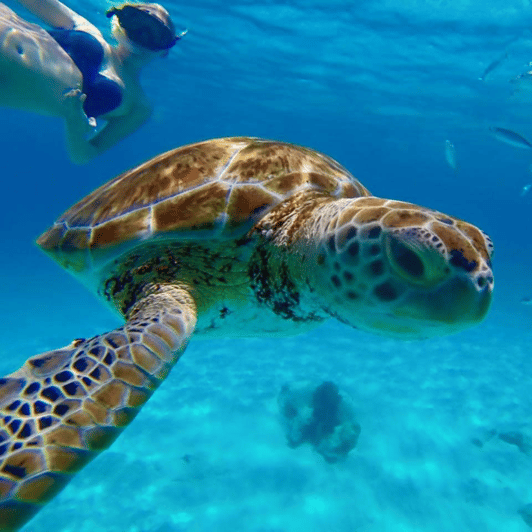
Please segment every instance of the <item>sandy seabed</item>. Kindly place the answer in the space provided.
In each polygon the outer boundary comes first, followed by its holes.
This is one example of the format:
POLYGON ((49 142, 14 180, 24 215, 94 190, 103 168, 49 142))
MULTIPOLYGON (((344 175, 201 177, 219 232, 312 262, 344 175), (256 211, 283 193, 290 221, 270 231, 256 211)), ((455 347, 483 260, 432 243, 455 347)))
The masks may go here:
MULTIPOLYGON (((91 463, 25 527, 24 531, 189 532, 204 531, 297 532, 320 531, 351 532, 486 531, 525 532, 529 530, 519 510, 532 501, 531 475, 532 469, 531 376, 527 306, 520 307, 513 317, 503 305, 495 306, 486 322, 475 328, 452 336, 408 343, 365 334, 331 322, 305 335, 279 339, 193 340, 179 364, 131 425, 110 448, 91 463), (332 380, 353 399, 362 431, 357 445, 345 462, 329 464, 308 446, 288 449, 279 420, 276 397, 283 383, 303 380, 332 380)), ((35 306, 34 312, 41 315, 33 337, 10 328, 2 361, 5 374, 12 369, 13 359, 53 348, 73 330, 85 330, 88 336, 116 326, 117 321, 105 312, 87 325, 86 317, 93 309, 59 307, 59 313, 69 314, 70 320, 44 318, 45 310, 35 306), (50 325, 64 322, 63 330, 50 325)))

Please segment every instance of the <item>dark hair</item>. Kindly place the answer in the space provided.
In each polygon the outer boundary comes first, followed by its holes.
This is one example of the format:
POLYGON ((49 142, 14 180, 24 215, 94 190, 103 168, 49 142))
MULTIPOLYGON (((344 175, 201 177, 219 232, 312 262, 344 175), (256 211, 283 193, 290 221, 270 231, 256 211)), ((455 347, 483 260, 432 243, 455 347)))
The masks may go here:
POLYGON ((175 45, 180 38, 175 32, 175 28, 167 11, 161 6, 157 4, 141 3, 136 4, 127 4, 109 9, 106 13, 109 18, 116 14, 119 23, 128 38, 134 43, 141 47, 151 51, 158 51, 167 50, 175 45))

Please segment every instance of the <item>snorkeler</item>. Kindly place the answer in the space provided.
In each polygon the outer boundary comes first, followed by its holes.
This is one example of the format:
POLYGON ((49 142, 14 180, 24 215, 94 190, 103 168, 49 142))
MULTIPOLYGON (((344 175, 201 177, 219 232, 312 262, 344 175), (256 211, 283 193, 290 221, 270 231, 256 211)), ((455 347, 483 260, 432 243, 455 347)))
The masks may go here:
POLYGON ((140 85, 139 77, 142 67, 155 58, 164 56, 183 34, 176 35, 174 26, 167 11, 161 5, 148 3, 126 3, 108 10, 107 17, 111 18, 112 33, 118 44, 112 47, 94 25, 57 0, 19 0, 20 4, 53 29, 48 31, 21 18, 4 4, 0 3, 0 106, 12 107, 64 118, 66 125, 67 146, 71 159, 77 163, 84 163, 108 149, 139 128, 151 116, 152 110, 140 85), (105 125, 96 131, 96 118, 103 119, 105 125))

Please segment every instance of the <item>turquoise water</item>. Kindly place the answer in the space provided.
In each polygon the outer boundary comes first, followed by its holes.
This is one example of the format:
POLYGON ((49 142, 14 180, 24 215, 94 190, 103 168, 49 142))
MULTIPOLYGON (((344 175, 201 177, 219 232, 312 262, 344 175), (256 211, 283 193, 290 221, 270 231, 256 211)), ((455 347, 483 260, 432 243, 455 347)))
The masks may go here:
MULTIPOLYGON (((293 338, 193 341, 172 374, 115 444, 87 467, 24 530, 143 532, 198 531, 309 532, 528 531, 518 510, 532 502, 532 453, 497 436, 517 430, 532 445, 530 335, 531 308, 520 301, 532 295, 530 234, 532 193, 522 195, 523 187, 532 182, 532 152, 503 144, 489 134, 489 126, 510 128, 532 140, 532 84, 511 82, 532 61, 532 4, 521 0, 459 0, 321 0, 262 2, 165 2, 173 18, 190 32, 168 57, 147 69, 144 84, 156 108, 152 121, 112 150, 84 167, 71 165, 64 149, 61 122, 13 110, 0 109, 3 200, 0 316, 2 324, 1 375, 17 369, 27 357, 111 329, 119 323, 99 302, 40 252, 32 242, 68 206, 111 177, 169 148, 207 138, 231 135, 252 135, 296 142, 328 153, 350 169, 375 195, 412 201, 466 219, 484 229, 494 239, 496 292, 492 309, 484 324, 454 336, 417 342, 403 342, 361 333, 332 322, 308 334, 293 338), (309 447, 287 448, 277 415, 276 396, 283 383, 301 379, 332 380, 353 398, 362 430, 358 444, 345 463, 328 464, 309 447), (445 139, 455 144, 458 168, 455 173, 445 161, 445 139), (484 69, 507 52, 507 57, 481 82, 484 69)), ((93 0, 68 4, 105 30, 107 2, 93 0)))

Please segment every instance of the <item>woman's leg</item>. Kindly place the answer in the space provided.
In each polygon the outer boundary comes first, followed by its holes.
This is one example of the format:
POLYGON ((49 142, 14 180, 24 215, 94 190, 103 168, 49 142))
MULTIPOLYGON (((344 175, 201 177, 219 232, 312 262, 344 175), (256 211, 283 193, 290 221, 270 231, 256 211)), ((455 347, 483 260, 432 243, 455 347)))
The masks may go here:
POLYGON ((49 34, 39 26, 30 23, 21 18, 4 4, 0 3, 0 106, 13 107, 50 115, 64 116, 65 112, 63 103, 65 94, 73 90, 82 88, 82 75, 69 56, 49 34))

